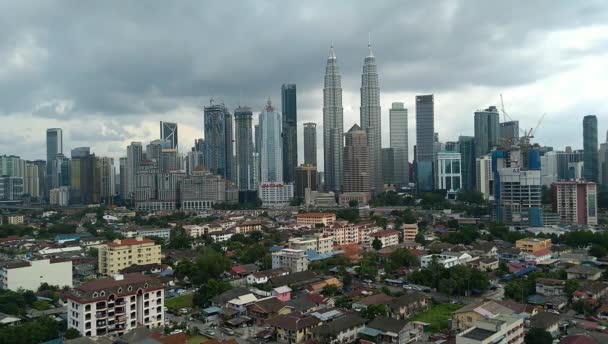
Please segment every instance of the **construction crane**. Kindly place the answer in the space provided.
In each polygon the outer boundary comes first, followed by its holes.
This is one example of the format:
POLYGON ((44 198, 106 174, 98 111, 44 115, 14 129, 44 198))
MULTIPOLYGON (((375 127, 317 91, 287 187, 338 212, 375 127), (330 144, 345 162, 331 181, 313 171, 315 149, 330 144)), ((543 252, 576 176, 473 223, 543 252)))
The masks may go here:
MULTIPOLYGON (((534 135, 540 126, 547 114, 545 112, 540 118, 537 124, 534 128, 527 130, 522 129, 518 126, 521 136, 519 140, 519 144, 529 146, 530 144, 530 139, 534 138, 534 135)), ((506 112, 504 105, 503 95, 500 93, 501 107, 501 111, 503 114, 503 122, 509 121, 513 121, 510 115, 506 112)), ((505 142, 505 144, 509 146, 515 143, 513 142, 505 142)), ((507 140, 510 141, 512 140, 507 140)))

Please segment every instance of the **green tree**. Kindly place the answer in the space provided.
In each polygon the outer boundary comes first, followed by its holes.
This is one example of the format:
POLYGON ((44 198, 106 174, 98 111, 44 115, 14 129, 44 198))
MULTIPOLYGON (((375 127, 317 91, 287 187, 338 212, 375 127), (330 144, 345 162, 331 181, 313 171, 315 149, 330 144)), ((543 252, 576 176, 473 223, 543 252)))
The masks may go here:
POLYGON ((233 287, 227 282, 223 281, 219 281, 215 279, 209 279, 206 284, 202 285, 193 296, 193 304, 199 307, 204 307, 208 306, 212 298, 222 293, 231 289, 233 287))
POLYGON ((601 246, 597 244, 593 244, 589 250, 589 254, 592 256, 600 258, 605 256, 608 255, 608 249, 605 247, 601 246))
POLYGON ((170 238, 166 248, 175 249, 192 249, 192 238, 187 234, 183 228, 179 227, 172 230, 170 238))
POLYGON ((550 333, 542 329, 538 328, 531 328, 526 334, 523 341, 527 344, 549 344, 553 343, 553 339, 550 333))
POLYGON ((575 280, 567 280, 565 284, 565 291, 569 298, 571 298, 574 292, 578 290, 580 287, 581 286, 579 281, 575 280))
POLYGON ((356 222, 359 218, 359 213, 358 209, 352 208, 349 208, 345 209, 341 209, 336 212, 337 217, 350 222, 356 222))
POLYGON ((224 255, 210 248, 204 248, 201 252, 195 264, 190 272, 192 275, 189 276, 193 282, 198 285, 206 283, 209 279, 215 279, 219 278, 221 274, 229 270, 231 265, 230 260, 224 255))
POLYGON ((349 207, 353 208, 357 208, 359 206, 359 202, 356 200, 350 200, 349 203, 349 207))
POLYGON ((336 297, 335 305, 336 307, 346 309, 350 309, 352 306, 352 298, 351 298, 347 296, 341 296, 337 298, 336 297))
POLYGON ((325 286, 324 286, 322 290, 322 294, 326 297, 332 297, 338 294, 339 292, 339 288, 334 284, 329 284, 325 286))
POLYGON ((362 311, 361 314, 364 318, 370 319, 374 319, 378 316, 386 316, 388 313, 388 308, 386 305, 382 304, 375 304, 367 306, 367 308, 362 311))
POLYGON ((381 239, 375 238, 372 243, 372 247, 377 251, 381 249, 383 246, 381 239))
POLYGON ((267 248, 260 244, 255 244, 248 247, 243 251, 242 251, 240 256, 239 261, 245 264, 249 264, 257 262, 265 256, 268 252, 267 248))
POLYGON ((69 328, 65 333, 64 335, 64 339, 73 339, 81 337, 81 335, 79 331, 73 328, 69 328))
POLYGON ((423 233, 422 232, 418 232, 415 237, 415 242, 416 242, 423 245, 426 243, 425 237, 423 233))

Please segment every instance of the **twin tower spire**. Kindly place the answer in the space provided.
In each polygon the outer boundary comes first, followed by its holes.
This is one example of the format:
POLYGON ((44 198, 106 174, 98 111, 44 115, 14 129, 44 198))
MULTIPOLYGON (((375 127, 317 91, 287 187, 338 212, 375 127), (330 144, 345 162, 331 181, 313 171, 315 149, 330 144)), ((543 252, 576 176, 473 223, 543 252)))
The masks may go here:
MULTIPOLYGON (((334 47, 332 42, 327 62, 324 81, 323 100, 323 127, 325 184, 328 191, 343 192, 343 157, 344 135, 341 77, 334 47)), ((367 191, 374 193, 379 193, 383 191, 381 164, 381 116, 379 83, 376 63, 371 46, 371 34, 368 44, 368 54, 364 60, 361 83, 360 126, 367 134, 369 151, 370 179, 372 189, 367 191)))

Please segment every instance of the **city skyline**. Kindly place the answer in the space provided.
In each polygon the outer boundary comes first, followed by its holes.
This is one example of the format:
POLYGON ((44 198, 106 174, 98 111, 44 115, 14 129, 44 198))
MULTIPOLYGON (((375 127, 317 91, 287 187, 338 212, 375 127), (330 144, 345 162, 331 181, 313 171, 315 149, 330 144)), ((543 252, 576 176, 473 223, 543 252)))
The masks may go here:
MULTIPOLYGON (((186 36, 194 23, 181 20, 179 6, 172 12, 153 10, 146 15, 152 18, 162 16, 180 22, 165 34, 157 36, 155 44, 144 45, 145 58, 130 49, 133 41, 154 30, 153 21, 135 15, 137 8, 125 8, 124 14, 108 13, 113 7, 101 5, 97 12, 117 23, 115 31, 137 22, 143 29, 118 39, 111 33, 92 30, 84 41, 66 25, 61 24, 44 40, 36 29, 46 29, 52 24, 44 15, 36 21, 17 15, 28 11, 22 4, 3 4, 2 13, 11 13, 16 18, 5 18, 14 25, 2 33, 15 37, 12 45, 0 45, 0 56, 13 56, 0 71, 0 85, 3 89, 0 113, 7 126, 1 130, 0 151, 13 153, 30 160, 45 158, 43 133, 48 128, 58 127, 64 129, 64 148, 91 146, 97 155, 118 158, 123 155, 124 147, 133 141, 149 142, 157 137, 159 121, 177 122, 180 127, 180 141, 188 143, 201 136, 200 110, 211 98, 224 102, 231 111, 239 105, 246 105, 259 112, 268 96, 279 105, 281 83, 293 82, 298 85, 298 164, 303 162, 302 123, 315 122, 322 134, 322 75, 327 49, 333 42, 340 59, 343 81, 344 129, 359 121, 361 59, 365 56, 368 31, 374 36, 374 52, 381 67, 382 93, 381 100, 383 133, 388 131, 388 110, 392 102, 404 102, 409 112, 410 160, 415 140, 415 95, 433 93, 436 97, 436 129, 443 141, 456 140, 459 135, 473 136, 472 121, 464 120, 476 109, 500 103, 499 94, 504 94, 507 111, 524 128, 534 127, 543 112, 548 114, 535 140, 562 150, 567 145, 582 149, 582 129, 579 124, 582 117, 591 114, 601 119, 606 110, 601 95, 576 88, 594 74, 593 89, 601 90, 608 70, 599 63, 606 53, 602 46, 608 31, 602 23, 608 14, 602 3, 558 4, 548 14, 542 6, 515 7, 504 4, 463 3, 448 9, 443 4, 409 4, 413 13, 439 13, 440 28, 454 28, 455 38, 450 36, 450 30, 422 30, 416 27, 425 16, 414 15, 411 24, 399 21, 399 3, 373 9, 358 3, 358 12, 370 14, 361 19, 356 13, 340 11, 345 3, 331 4, 284 5, 299 13, 312 13, 322 6, 328 15, 340 13, 346 21, 358 23, 346 31, 324 25, 301 25, 303 21, 322 22, 323 18, 297 17, 284 29, 290 40, 284 54, 259 56, 267 43, 253 39, 245 45, 233 44, 247 32, 205 33, 203 38, 211 44, 227 43, 251 52, 246 65, 234 62, 229 51, 214 50, 208 57, 179 44, 176 37, 186 36), (501 18, 500 28, 465 25, 473 18, 481 24, 480 13, 501 11, 507 5, 512 16, 501 18), (112 43, 117 58, 101 53, 89 41, 112 43), (87 56, 98 56, 99 68, 87 68, 87 56), (373 24, 377 16, 385 16, 386 27, 380 28, 373 24), (586 19, 574 22, 566 19, 577 12, 586 19), (228 68, 238 73, 238 77, 224 78, 228 68), (169 75, 167 68, 171 65, 182 67, 169 75), (66 59, 62 51, 73 51, 73 59, 66 59), (17 151, 13 152, 11 142, 21 142, 17 151), (69 44, 59 38, 66 36, 75 38, 69 44), (401 40, 392 32, 407 32, 401 40), (541 14, 548 20, 540 23, 535 19, 541 14), (95 127, 93 134, 80 128, 95 127), (525 58, 516 52, 527 50, 525 58), (520 34, 526 39, 513 41, 520 34), (565 131, 575 127, 574 135, 565 131)), ((84 13, 82 8, 70 8, 74 18, 94 23, 103 17, 84 13)), ((254 13, 277 19, 284 8, 273 10, 249 4, 254 13)), ((599 137, 603 137, 608 125, 600 120, 598 126, 599 137)), ((203 4, 192 10, 194 17, 208 10, 203 4)), ((382 147, 388 147, 388 136, 383 134, 382 147)), ((65 12, 65 8, 57 6, 47 10, 65 12)), ((323 160, 318 159, 319 170, 324 171, 323 160)), ((322 152, 322 143, 318 140, 318 157, 322 152)), ((224 5, 217 10, 230 12, 224 5)))

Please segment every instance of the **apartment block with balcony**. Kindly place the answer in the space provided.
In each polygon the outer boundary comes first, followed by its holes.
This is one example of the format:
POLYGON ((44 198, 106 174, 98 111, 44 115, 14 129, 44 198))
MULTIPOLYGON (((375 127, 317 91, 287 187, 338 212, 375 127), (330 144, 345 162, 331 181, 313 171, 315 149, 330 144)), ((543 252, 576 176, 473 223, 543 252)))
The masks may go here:
POLYGON ((311 225, 313 226, 319 224, 325 226, 332 224, 336 219, 336 215, 333 213, 304 213, 296 215, 297 224, 306 225, 311 225))
POLYGON ((76 288, 71 289, 66 295, 67 300, 68 328, 74 328, 83 336, 121 335, 134 328, 144 326, 149 328, 164 326, 164 290, 161 281, 151 276, 136 273, 127 275, 118 275, 85 283, 76 288))
POLYGON ((403 232, 403 238, 405 242, 410 241, 415 241, 416 236, 418 233, 419 228, 417 223, 413 223, 415 224, 405 224, 402 226, 403 232))
POLYGON ((296 272, 307 271, 309 262, 305 251, 303 250, 293 249, 288 248, 272 253, 272 269, 284 268, 288 268, 292 273, 296 272))
POLYGON ((153 240, 137 237, 129 239, 116 240, 100 247, 98 252, 99 274, 111 276, 118 273, 123 269, 134 265, 161 264, 161 245, 156 245, 153 240))
POLYGON ((289 239, 289 248, 307 251, 312 250, 322 254, 328 253, 332 251, 333 244, 334 238, 330 236, 325 236, 319 233, 310 236, 298 237, 289 239))
POLYGON ((394 246, 399 244, 399 232, 395 230, 389 230, 384 230, 375 232, 370 235, 370 241, 368 241, 368 248, 372 246, 374 240, 377 239, 382 243, 382 247, 394 246))

